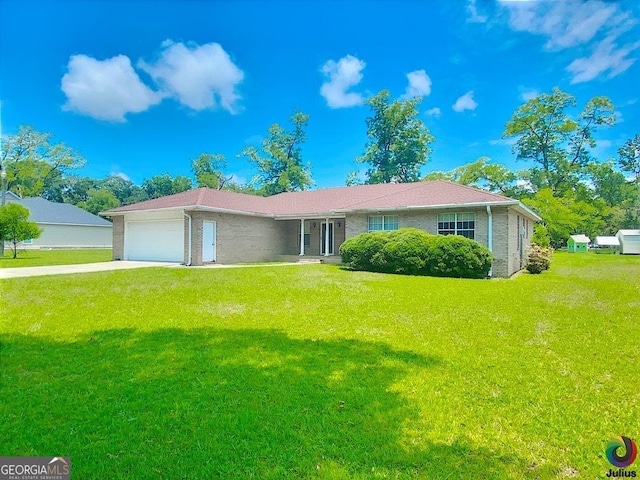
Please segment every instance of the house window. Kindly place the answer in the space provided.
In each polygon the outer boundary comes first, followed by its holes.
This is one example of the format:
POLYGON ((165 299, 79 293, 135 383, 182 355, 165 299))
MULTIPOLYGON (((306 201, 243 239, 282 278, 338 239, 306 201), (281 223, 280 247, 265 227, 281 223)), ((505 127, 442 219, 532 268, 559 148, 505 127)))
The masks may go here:
POLYGON ((396 215, 378 215, 374 216, 368 216, 368 229, 371 233, 371 231, 382 231, 397 230, 399 227, 399 217, 396 215))
POLYGON ((22 244, 26 245, 30 245, 33 244, 33 239, 26 239, 22 241, 22 244))
MULTIPOLYGON (((305 233, 304 236, 304 246, 306 247, 310 246, 310 240, 311 236, 310 233, 305 233)), ((297 235, 297 241, 298 247, 300 244, 300 235, 297 235)))
POLYGON ((438 214, 438 234, 445 235, 460 235, 470 239, 475 239, 475 213, 446 213, 444 214, 438 214))

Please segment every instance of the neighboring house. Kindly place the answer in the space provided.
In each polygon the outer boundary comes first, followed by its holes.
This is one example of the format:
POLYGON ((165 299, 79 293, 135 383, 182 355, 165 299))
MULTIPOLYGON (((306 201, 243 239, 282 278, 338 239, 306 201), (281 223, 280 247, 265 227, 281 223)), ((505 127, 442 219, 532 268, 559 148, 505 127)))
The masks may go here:
POLYGON ((113 223, 73 205, 69 204, 51 202, 40 197, 22 198, 10 192, 7 192, 6 203, 17 203, 29 209, 31 221, 36 222, 42 230, 42 235, 38 238, 21 242, 22 248, 111 248, 113 237, 113 223))
POLYGON ((594 244, 596 248, 596 253, 607 252, 615 253, 619 251, 620 244, 619 239, 615 236, 597 236, 595 240, 594 244))
POLYGON ((534 224, 541 219, 519 201, 481 190, 445 181, 365 185, 285 193, 266 197, 202 188, 118 208, 101 213, 113 217, 113 260, 171 261, 193 266, 215 261, 224 264, 294 259, 303 256, 339 262, 339 248, 345 239, 367 231, 392 230, 403 227, 416 227, 434 234, 457 234, 474 239, 489 247, 494 253, 493 276, 508 277, 523 267, 534 224))
POLYGON ((619 230, 616 235, 619 241, 620 245, 620 254, 640 254, 640 229, 636 230, 628 230, 619 230))
POLYGON ((590 238, 582 234, 577 235, 571 235, 567 243, 567 251, 575 253, 584 253, 588 252, 588 246, 590 242, 590 238))

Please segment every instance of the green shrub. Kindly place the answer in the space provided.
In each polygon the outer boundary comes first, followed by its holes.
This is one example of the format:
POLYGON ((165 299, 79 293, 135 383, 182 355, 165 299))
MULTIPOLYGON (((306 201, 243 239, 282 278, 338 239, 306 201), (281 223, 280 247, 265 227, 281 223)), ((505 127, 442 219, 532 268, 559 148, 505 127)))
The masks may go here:
POLYGON ((371 232, 373 233, 364 234, 353 237, 344 242, 340 247, 340 252, 343 262, 347 264, 352 268, 356 270, 377 271, 385 271, 383 270, 375 269, 374 266, 379 260, 374 256, 382 250, 384 246, 388 241, 388 232, 371 232))
POLYGON ((428 255, 426 263, 427 274, 433 276, 465 278, 485 278, 488 274, 493 260, 491 252, 487 248, 476 241, 455 235, 446 236, 432 235, 428 241, 428 255))
POLYGON ((468 278, 485 278, 491 267, 492 257, 488 249, 477 242, 460 236, 448 236, 432 235, 422 230, 410 228, 405 228, 394 231, 363 233, 347 240, 339 247, 343 262, 352 269, 388 273, 468 278))
POLYGON ((526 265, 525 267, 527 271, 533 274, 539 274, 549 269, 553 250, 552 248, 545 248, 538 245, 533 245, 528 253, 526 265))
POLYGON ((547 227, 539 223, 534 226, 534 233, 531 239, 531 243, 538 246, 546 248, 550 247, 551 243, 551 239, 547 227))

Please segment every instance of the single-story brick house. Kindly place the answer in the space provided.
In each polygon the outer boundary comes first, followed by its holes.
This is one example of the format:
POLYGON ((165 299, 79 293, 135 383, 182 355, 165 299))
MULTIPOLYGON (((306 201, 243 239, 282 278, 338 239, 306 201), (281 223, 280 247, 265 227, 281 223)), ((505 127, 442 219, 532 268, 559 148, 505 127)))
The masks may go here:
POLYGON ((434 234, 459 234, 476 240, 490 248, 494 254, 493 277, 508 277, 522 268, 535 222, 541 219, 519 201, 482 190, 445 181, 364 185, 286 193, 265 197, 201 188, 110 210, 102 213, 113 218, 113 260, 175 261, 189 265, 201 265, 211 262, 226 264, 292 259, 303 256, 339 262, 339 247, 346 239, 366 231, 391 230, 403 227, 417 227, 434 234))
POLYGON ((39 238, 26 240, 20 243, 20 248, 29 249, 54 248, 111 248, 113 236, 112 223, 103 218, 70 204, 52 202, 39 197, 22 198, 11 192, 6 192, 6 203, 17 203, 29 209, 29 220, 35 222, 43 231, 39 238))

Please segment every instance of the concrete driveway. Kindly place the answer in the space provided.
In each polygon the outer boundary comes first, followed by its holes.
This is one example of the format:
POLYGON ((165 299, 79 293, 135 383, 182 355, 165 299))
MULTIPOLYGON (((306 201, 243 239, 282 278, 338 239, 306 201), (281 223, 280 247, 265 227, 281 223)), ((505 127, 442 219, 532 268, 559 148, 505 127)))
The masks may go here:
POLYGON ((181 265, 176 263, 154 262, 130 261, 115 261, 111 262, 106 262, 83 264, 32 267, 12 268, 4 268, 0 269, 0 279, 6 279, 37 276, 69 274, 96 272, 153 267, 178 267, 181 265))

